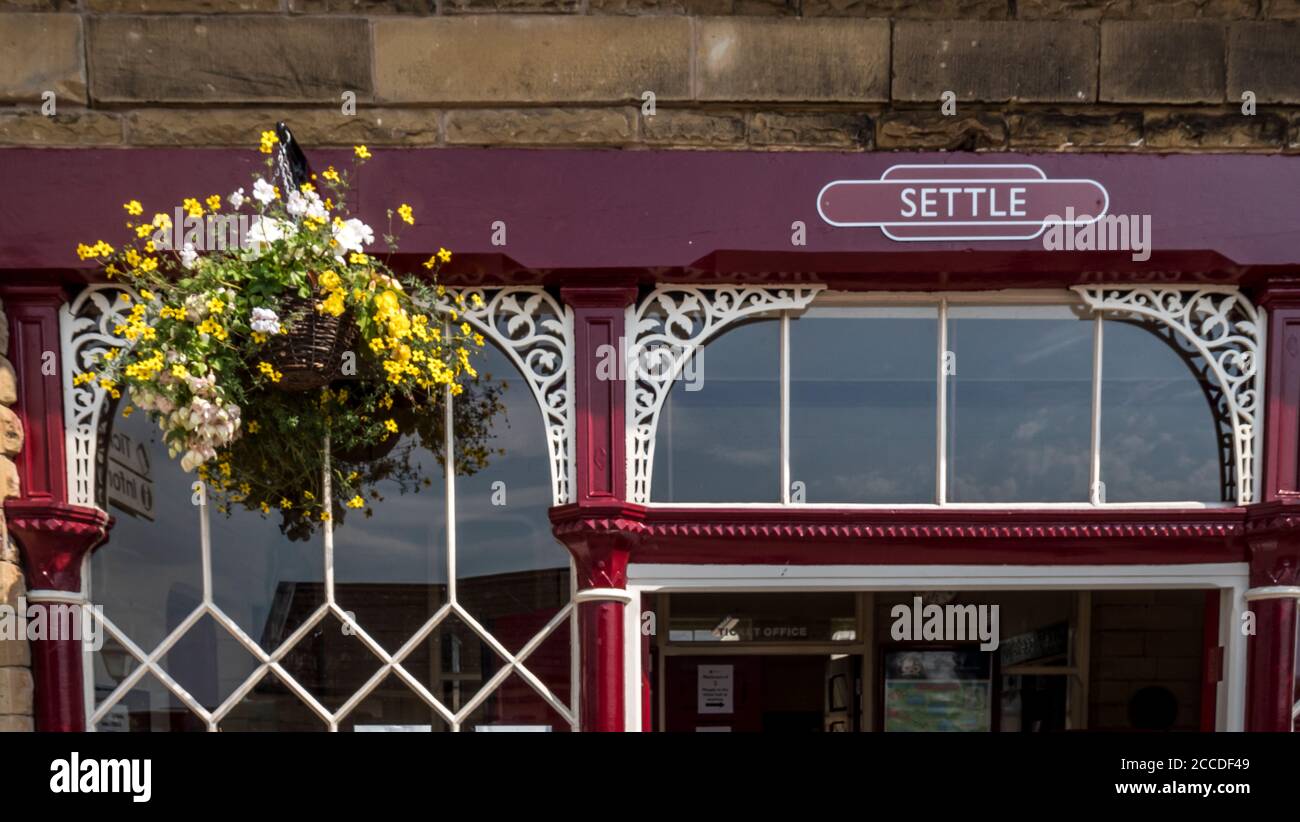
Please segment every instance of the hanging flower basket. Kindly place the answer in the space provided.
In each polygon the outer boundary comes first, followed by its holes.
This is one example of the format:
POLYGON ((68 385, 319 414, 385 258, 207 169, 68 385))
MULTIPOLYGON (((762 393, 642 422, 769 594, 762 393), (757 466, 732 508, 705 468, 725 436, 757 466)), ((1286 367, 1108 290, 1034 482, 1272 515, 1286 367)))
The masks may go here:
MULTIPOLYGON (((470 358, 485 342, 459 315, 473 308, 460 296, 448 301, 435 276, 452 255, 443 248, 423 264, 421 275, 393 271, 371 249, 378 233, 348 209, 349 172, 330 167, 316 175, 284 127, 261 134, 267 176, 254 175, 251 193, 188 197, 180 205, 161 203, 151 220, 138 200, 124 202, 131 239, 117 249, 104 240, 78 246, 78 257, 100 261, 106 274, 130 287, 115 311, 118 343, 75 379, 77 385, 93 382, 114 400, 129 392, 124 415, 138 408, 158 424, 171 453, 186 471, 197 472, 219 511, 233 504, 282 516, 281 529, 295 538, 375 499, 374 483, 411 480, 412 463, 392 454, 403 430, 414 428, 402 415, 428 416, 478 377, 470 358), (194 247, 213 235, 213 220, 219 230, 237 225, 240 242, 207 249, 194 247), (349 465, 326 456, 325 442, 361 460, 349 465), (331 495, 322 492, 326 471, 331 472, 331 495)), ((500 405, 466 405, 457 416, 469 444, 486 440, 487 420, 500 405)), ((396 251, 395 222, 416 225, 412 207, 404 203, 387 211, 388 227, 381 235, 389 255, 396 251)), ((357 165, 371 156, 363 145, 354 149, 357 165)))
POLYGON ((326 296, 318 294, 316 298, 289 297, 281 301, 279 317, 285 330, 269 338, 267 348, 268 360, 283 377, 273 385, 281 391, 307 391, 328 385, 340 377, 344 354, 350 350, 357 335, 356 326, 348 312, 337 317, 318 310, 317 306, 326 296))

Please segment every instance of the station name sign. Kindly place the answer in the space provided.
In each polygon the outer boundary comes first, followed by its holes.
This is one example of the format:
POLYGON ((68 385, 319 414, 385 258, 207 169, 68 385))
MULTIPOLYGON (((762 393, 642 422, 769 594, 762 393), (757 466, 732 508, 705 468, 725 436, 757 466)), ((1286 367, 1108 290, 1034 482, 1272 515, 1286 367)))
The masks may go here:
POLYGON ((877 227, 886 237, 898 241, 1033 240, 1041 235, 1051 223, 1080 227, 1098 221, 1109 209, 1109 194, 1101 182, 1085 179, 1050 179, 1041 168, 1030 164, 932 165, 895 165, 886 170, 878 180, 836 180, 825 185, 818 194, 818 213, 825 222, 836 227, 877 227))

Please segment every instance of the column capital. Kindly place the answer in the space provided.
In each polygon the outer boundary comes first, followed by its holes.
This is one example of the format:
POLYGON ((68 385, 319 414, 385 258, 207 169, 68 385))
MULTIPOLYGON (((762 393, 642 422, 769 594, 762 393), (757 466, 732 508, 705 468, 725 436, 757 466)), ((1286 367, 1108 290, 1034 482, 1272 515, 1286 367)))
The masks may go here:
POLYGON ((6 501, 4 507, 9 529, 14 536, 20 550, 27 586, 30 591, 55 591, 78 593, 82 590, 81 567, 85 557, 106 539, 113 519, 101 509, 43 500, 11 499, 6 501))

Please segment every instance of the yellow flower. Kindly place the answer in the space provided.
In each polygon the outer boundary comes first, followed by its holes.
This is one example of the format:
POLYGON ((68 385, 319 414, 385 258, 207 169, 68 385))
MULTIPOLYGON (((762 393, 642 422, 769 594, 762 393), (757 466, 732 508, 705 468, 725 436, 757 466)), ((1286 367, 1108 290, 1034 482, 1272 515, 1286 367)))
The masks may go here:
POLYGON ((320 276, 320 285, 326 289, 331 290, 339 288, 341 284, 341 280, 337 273, 331 270, 327 270, 320 276))
POLYGON ((261 131, 260 145, 259 149, 262 154, 272 154, 273 146, 279 142, 278 137, 274 131, 261 131))
POLYGON ((153 226, 164 229, 171 229, 173 224, 169 215, 162 213, 156 213, 152 221, 153 226))
POLYGON ((225 303, 219 298, 214 297, 208 300, 207 305, 210 313, 219 314, 225 310, 225 303))
POLYGON ((128 418, 133 413, 134 409, 133 407, 128 405, 123 409, 122 416, 124 418, 128 418))
POLYGON ((365 145, 354 146, 354 151, 357 158, 364 159, 368 159, 372 156, 365 145))
POLYGON ((286 498, 282 497, 279 502, 279 506, 282 510, 286 510, 292 507, 291 501, 286 498))
POLYGON ((301 191, 306 192, 315 192, 315 186, 310 182, 304 182, 299 185, 301 191))
POLYGON ((340 182, 340 177, 335 168, 331 165, 320 175, 328 181, 335 183, 340 182))
POLYGON ((328 297, 324 301, 317 303, 317 310, 335 317, 341 316, 345 309, 345 305, 343 300, 344 292, 340 290, 335 290, 330 292, 328 297))
POLYGON ((266 514, 270 512, 270 507, 267 502, 264 501, 260 503, 260 508, 263 514, 266 514))
POLYGON ((142 204, 137 200, 133 199, 123 205, 123 207, 129 215, 136 216, 141 215, 143 211, 142 204))
POLYGON ((191 198, 185 198, 182 203, 182 207, 186 212, 188 216, 197 218, 203 215, 204 211, 202 206, 197 199, 191 198))
POLYGON ((247 429, 250 434, 254 434, 258 432, 260 427, 258 422, 254 421, 250 421, 247 425, 247 429))
POLYGON ((206 198, 205 202, 208 208, 208 210, 214 213, 220 209, 221 203, 221 196, 214 194, 206 198))
POLYGON ((349 255, 349 262, 353 264, 364 265, 368 263, 369 259, 366 254, 358 252, 354 252, 349 255))
POLYGON ((327 511, 322 511, 320 514, 320 521, 325 522, 330 520, 332 515, 327 511))
POLYGON ((158 262, 156 258, 149 257, 141 261, 139 268, 144 271, 149 272, 154 270, 157 268, 158 262))
POLYGON ((407 204, 403 204, 398 208, 398 212, 402 220, 408 224, 413 225, 414 223, 412 208, 407 204))
POLYGON ((309 501, 313 501, 316 499, 313 493, 309 491, 304 491, 303 496, 304 500, 309 501))
POLYGON ((146 289, 141 289, 139 293, 142 299, 147 300, 153 300, 155 295, 150 291, 146 289))
POLYGON ((356 509, 364 507, 365 503, 364 499, 360 495, 356 495, 347 502, 348 507, 356 509))
POLYGON ((394 419, 389 419, 384 422, 385 429, 392 433, 398 432, 399 428, 394 419))
POLYGON ((142 239, 150 235, 154 230, 154 226, 147 223, 143 223, 135 227, 135 232, 138 239, 142 239))
POLYGON ((452 252, 444 248, 440 247, 437 255, 441 262, 446 263, 450 262, 452 256, 452 252))
POLYGON ((268 377, 273 383, 279 383, 282 377, 282 372, 278 372, 269 362, 262 361, 258 363, 258 369, 260 373, 268 377))

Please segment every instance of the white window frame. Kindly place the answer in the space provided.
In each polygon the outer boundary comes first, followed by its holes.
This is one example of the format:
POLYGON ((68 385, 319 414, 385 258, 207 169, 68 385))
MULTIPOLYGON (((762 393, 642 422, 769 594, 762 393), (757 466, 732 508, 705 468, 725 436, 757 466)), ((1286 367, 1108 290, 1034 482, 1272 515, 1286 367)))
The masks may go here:
POLYGON ((654 507, 708 508, 722 506, 740 508, 797 507, 819 509, 1117 510, 1130 509, 1226 509, 1258 501, 1257 456, 1262 448, 1265 312, 1245 299, 1237 288, 1228 286, 1100 287, 1083 286, 1070 289, 1016 289, 974 292, 829 292, 816 287, 770 289, 766 300, 742 300, 733 286, 660 286, 629 312, 629 328, 635 328, 637 350, 667 343, 677 346, 682 356, 657 379, 629 378, 627 431, 628 487, 631 501, 654 507), (789 320, 809 307, 851 307, 934 307, 938 313, 935 499, 928 503, 791 502, 789 320), (950 307, 971 305, 1001 307, 1058 305, 1092 310, 1094 317, 1089 499, 1076 502, 1018 502, 956 503, 948 500, 947 473, 947 375, 944 367, 950 307), (1105 319, 1138 315, 1170 326, 1200 352, 1226 397, 1232 430, 1236 501, 1158 501, 1112 502, 1100 500, 1102 361, 1105 319), (779 438, 780 498, 771 502, 660 502, 649 498, 659 415, 693 347, 703 345, 739 319, 776 314, 779 324, 780 433, 779 438), (676 315, 679 330, 695 323, 694 333, 674 332, 673 322, 654 322, 647 315, 658 306, 668 306, 669 321, 676 315), (708 300, 723 296, 725 310, 708 312, 708 300), (1233 375, 1234 357, 1246 363, 1243 375, 1233 375))
MULTIPOLYGON (((1210 589, 1220 592, 1218 643, 1224 648, 1223 677, 1217 686, 1215 731, 1240 731, 1244 730, 1248 642, 1239 627, 1248 604, 1249 565, 1243 562, 1176 565, 1104 565, 1084 566, 998 565, 827 565, 817 566, 771 565, 671 564, 632 563, 628 569, 628 591, 637 603, 646 594, 693 592, 740 593, 853 591, 877 592, 1072 590, 1076 591, 1210 589)), ((625 620, 625 647, 636 651, 625 655, 625 727, 629 730, 641 730, 642 690, 641 621, 635 613, 625 620)), ((656 618, 656 630, 668 630, 666 620, 656 618)), ((655 691, 662 697, 662 686, 655 691)))

